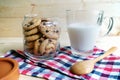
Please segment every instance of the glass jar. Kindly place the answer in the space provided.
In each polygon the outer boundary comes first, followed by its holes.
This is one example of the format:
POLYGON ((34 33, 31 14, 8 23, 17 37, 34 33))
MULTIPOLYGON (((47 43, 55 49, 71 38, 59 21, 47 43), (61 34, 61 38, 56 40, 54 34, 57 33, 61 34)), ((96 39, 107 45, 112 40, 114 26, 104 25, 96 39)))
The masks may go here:
POLYGON ((24 20, 22 26, 23 26, 24 42, 24 51, 25 55, 26 55, 31 58, 37 59, 39 60, 52 58, 56 55, 58 50, 59 50, 59 43, 60 29, 57 24, 56 21, 55 21, 51 18, 40 18, 35 14, 31 14, 33 15, 25 15, 24 20))

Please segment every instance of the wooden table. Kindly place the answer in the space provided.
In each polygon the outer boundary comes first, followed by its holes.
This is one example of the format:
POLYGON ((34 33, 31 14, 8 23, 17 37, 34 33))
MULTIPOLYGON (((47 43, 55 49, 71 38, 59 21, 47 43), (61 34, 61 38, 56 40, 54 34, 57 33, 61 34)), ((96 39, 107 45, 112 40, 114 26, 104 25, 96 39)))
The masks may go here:
MULTIPOLYGON (((1 56, 7 52, 9 50, 13 49, 17 50, 18 49, 23 50, 23 39, 21 38, 0 38, 0 56, 1 56)), ((113 36, 109 37, 104 37, 97 39, 96 44, 97 47, 102 49, 106 50, 113 46, 117 46, 118 48, 118 49, 114 54, 114 55, 119 56, 120 56, 120 45, 119 47, 120 43, 120 37, 118 36, 113 36)), ((33 77, 29 76, 21 75, 20 76, 19 80, 43 80, 45 79, 33 77)), ((66 46, 70 45, 69 40, 69 38, 63 38, 64 36, 60 39, 61 48, 62 46, 66 46)))

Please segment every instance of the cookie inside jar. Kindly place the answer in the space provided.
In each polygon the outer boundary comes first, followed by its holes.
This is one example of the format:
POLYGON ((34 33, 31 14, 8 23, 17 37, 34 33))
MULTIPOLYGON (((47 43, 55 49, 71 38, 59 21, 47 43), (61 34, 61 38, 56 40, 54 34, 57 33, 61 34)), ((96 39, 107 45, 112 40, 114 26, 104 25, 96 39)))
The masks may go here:
POLYGON ((28 57, 39 59, 39 60, 43 59, 47 59, 52 58, 57 55, 57 51, 59 50, 59 44, 60 30, 59 26, 51 19, 47 18, 39 18, 35 16, 36 17, 32 16, 32 17, 30 16, 26 16, 28 17, 24 17, 28 19, 24 19, 23 24, 24 22, 23 26, 24 42, 24 51, 25 55, 30 56, 28 57))

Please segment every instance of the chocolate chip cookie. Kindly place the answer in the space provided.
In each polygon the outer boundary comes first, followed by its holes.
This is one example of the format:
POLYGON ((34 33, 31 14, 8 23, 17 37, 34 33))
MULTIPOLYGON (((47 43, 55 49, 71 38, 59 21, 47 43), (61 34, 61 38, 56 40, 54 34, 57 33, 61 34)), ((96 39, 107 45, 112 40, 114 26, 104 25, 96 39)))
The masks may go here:
POLYGON ((52 23, 54 22, 42 22, 39 27, 40 32, 46 36, 48 38, 52 39, 56 39, 57 40, 59 38, 60 34, 60 29, 54 24, 52 23))

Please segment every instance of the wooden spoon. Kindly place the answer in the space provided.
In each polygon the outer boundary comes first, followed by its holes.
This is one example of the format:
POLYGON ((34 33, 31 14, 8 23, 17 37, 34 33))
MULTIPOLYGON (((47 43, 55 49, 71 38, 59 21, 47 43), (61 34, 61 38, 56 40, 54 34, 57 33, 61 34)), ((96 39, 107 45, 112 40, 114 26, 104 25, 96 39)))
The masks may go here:
POLYGON ((107 56, 109 55, 116 50, 118 49, 115 47, 113 47, 111 48, 102 55, 94 59, 90 60, 88 60, 77 62, 72 66, 71 65, 70 72, 72 72, 74 74, 78 75, 90 73, 94 68, 95 63, 107 56))

